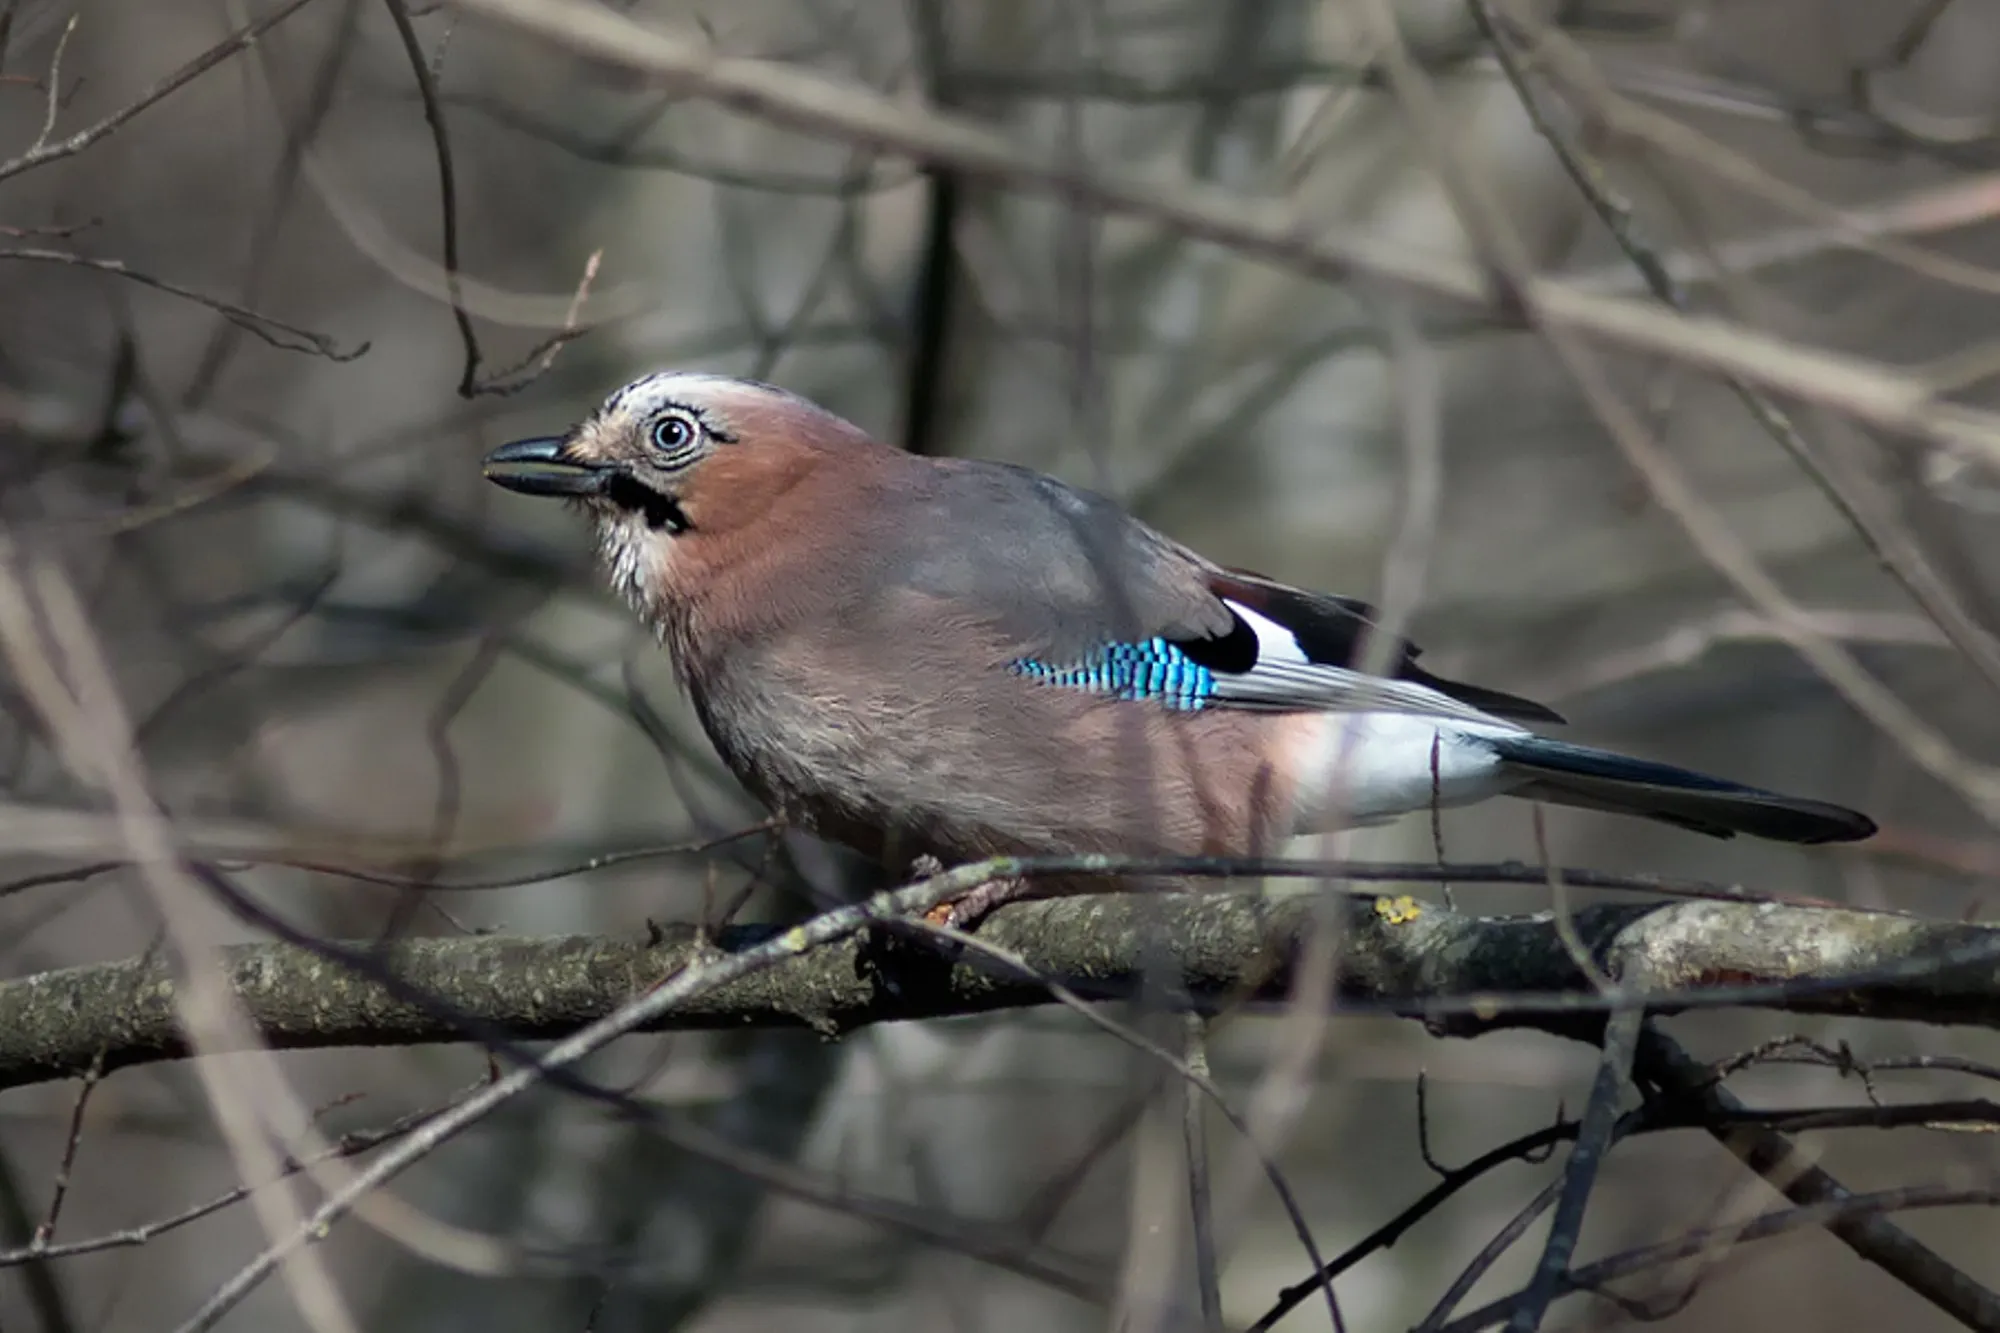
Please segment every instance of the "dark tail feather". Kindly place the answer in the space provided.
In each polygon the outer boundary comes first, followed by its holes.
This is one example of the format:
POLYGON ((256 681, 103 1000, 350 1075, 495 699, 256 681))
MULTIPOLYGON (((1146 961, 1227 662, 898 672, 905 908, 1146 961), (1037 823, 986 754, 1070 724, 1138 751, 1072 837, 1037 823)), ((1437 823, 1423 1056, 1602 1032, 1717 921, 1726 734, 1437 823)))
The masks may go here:
POLYGON ((1877 827, 1866 815, 1832 804, 1787 796, 1671 766, 1538 737, 1499 737, 1488 742, 1510 769, 1529 780, 1511 794, 1558 804, 1641 816, 1721 838, 1743 833, 1769 840, 1806 844, 1852 841, 1871 837, 1877 827))
POLYGON ((1432 688, 1494 716, 1521 722, 1565 723, 1566 719, 1549 707, 1534 701, 1492 689, 1438 677, 1411 663, 1406 663, 1399 673, 1401 677, 1432 688))

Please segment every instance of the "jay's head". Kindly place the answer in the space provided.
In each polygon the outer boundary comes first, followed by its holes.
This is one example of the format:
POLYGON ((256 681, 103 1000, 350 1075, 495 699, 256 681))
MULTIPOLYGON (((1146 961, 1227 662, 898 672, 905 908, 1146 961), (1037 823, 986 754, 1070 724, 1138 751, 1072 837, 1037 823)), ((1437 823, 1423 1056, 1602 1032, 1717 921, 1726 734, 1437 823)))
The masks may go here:
POLYGON ((808 476, 883 448, 852 425, 797 396, 763 383, 692 372, 665 372, 643 377, 612 393, 594 413, 563 435, 520 440, 496 449, 485 458, 484 475, 492 482, 520 493, 564 498, 581 504, 594 519, 614 577, 629 594, 640 595, 710 560, 727 560, 760 535, 755 532, 808 476))
POLYGON ((517 492, 578 500, 601 522, 639 527, 670 539, 694 532, 719 534, 750 520, 842 444, 870 445, 857 429, 806 400, 767 384, 693 372, 665 372, 641 378, 616 391, 590 416, 563 435, 519 440, 496 449, 485 459, 484 474, 492 482, 517 492))

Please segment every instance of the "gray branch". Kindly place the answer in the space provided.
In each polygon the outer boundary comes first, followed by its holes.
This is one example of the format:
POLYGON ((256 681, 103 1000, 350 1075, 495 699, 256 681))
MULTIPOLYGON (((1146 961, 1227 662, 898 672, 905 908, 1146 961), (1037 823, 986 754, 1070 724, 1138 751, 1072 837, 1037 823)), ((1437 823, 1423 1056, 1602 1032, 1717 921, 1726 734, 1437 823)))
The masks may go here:
MULTIPOLYGON (((2000 1027, 2000 929, 1841 909, 1727 902, 1595 906, 1576 913, 1571 945, 1552 914, 1480 918, 1405 898, 1302 895, 1277 899, 1233 892, 1066 898, 1004 907, 980 926, 981 937, 1021 960, 1032 976, 969 952, 951 961, 930 941, 878 933, 841 941, 699 994, 661 1017, 654 1030, 802 1026, 830 1035, 870 1023, 961 1015, 1052 1002, 1043 978, 1093 998, 1148 992, 1163 1005, 1204 1008, 1287 995, 1294 961, 1317 928, 1341 931, 1340 1004, 1425 1019, 1446 1030, 1469 1033, 1502 1023, 1594 1037, 1608 1008, 1642 1006, 1653 1013, 1729 1004, 1831 1014, 2000 1027), (1645 979, 1644 993, 1600 989, 1603 977, 1645 979), (1574 943, 1589 951, 1597 977, 1580 967, 1574 943)), ((675 973, 768 939, 780 928, 739 925, 709 939, 690 928, 669 928, 654 939, 488 936, 402 940, 369 956, 408 985, 401 999, 378 979, 306 949, 280 944, 246 944, 223 951, 233 989, 264 1044, 279 1050, 465 1041, 468 1021, 520 1040, 553 1039, 601 1017, 675 973)), ((144 958, 44 973, 0 983, 0 1089, 80 1075, 101 1055, 105 1069, 185 1057, 189 1048, 176 1020, 173 971, 162 959, 144 958)))

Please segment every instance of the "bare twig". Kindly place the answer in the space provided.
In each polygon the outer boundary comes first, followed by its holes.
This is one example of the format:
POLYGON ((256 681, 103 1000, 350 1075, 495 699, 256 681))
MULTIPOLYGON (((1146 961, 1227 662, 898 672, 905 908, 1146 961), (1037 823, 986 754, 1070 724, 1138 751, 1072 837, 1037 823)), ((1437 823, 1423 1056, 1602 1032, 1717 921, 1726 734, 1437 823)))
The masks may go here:
POLYGON ((456 173, 434 72, 424 52, 404 0, 384 0, 412 71, 430 131, 436 160, 440 204, 441 260, 449 306, 464 349, 464 362, 457 390, 460 396, 468 399, 480 393, 479 376, 481 354, 461 288, 456 173))
POLYGON ((68 1192, 76 1157, 82 1138, 86 1112, 92 1095, 105 1076, 102 1057, 94 1060, 85 1072, 72 1108, 69 1127, 46 1214, 31 1238, 29 1249, 38 1256, 46 1254, 54 1237, 68 1192))
MULTIPOLYGON (((1637 1011, 1627 1010, 1611 1014, 1604 1029, 1599 1067, 1561 1183, 1547 1241, 1524 1294, 1509 1316, 1508 1333, 1535 1333, 1555 1294, 1580 1238, 1585 1211, 1605 1154, 1613 1143, 1620 1120, 1618 1103, 1631 1072, 1644 1017, 1637 1011)), ((1622 981, 1638 982, 1640 978, 1620 976, 1622 981)))
MULTIPOLYGON (((32 1311, 41 1333, 73 1333, 82 1326, 69 1310, 70 1302, 50 1258, 27 1258, 20 1266, 19 1283, 27 1308, 32 1311)), ((0 1233, 10 1242, 26 1241, 31 1235, 35 1224, 31 1219, 16 1164, 7 1153, 0 1153, 0 1233)), ((4 0, 0 0, 0 23, 8 16, 4 0)))
MULTIPOLYGON (((962 263, 957 252, 957 228, 967 185, 956 171, 942 166, 927 172, 926 210, 910 322, 910 337, 905 359, 900 443, 910 453, 928 455, 946 451, 942 431, 953 373, 953 335, 963 281, 962 263)), ((948 111, 959 102, 955 56, 949 45, 942 0, 917 0, 907 7, 931 105, 948 111)))
MULTIPOLYGON (((339 0, 341 10, 331 41, 308 82, 299 114, 286 120, 283 150, 259 218, 251 230, 243 287, 243 304, 254 305, 260 301, 288 212, 292 206, 306 152, 333 105, 335 92, 357 45, 361 0, 339 0)), ((193 408, 207 399, 235 347, 237 325, 225 323, 215 327, 189 375, 181 394, 182 405, 193 408)))
MULTIPOLYGON (((1674 1239, 1626 1252, 1566 1273, 1559 1285, 1561 1294, 1596 1290, 1618 1278, 1730 1246, 1808 1228, 1821 1227, 1912 1209, 1991 1207, 2000 1203, 2000 1191, 1976 1188, 1912 1187, 1852 1195, 1761 1215, 1748 1222, 1694 1230, 1674 1239)), ((1509 1317, 1525 1298, 1516 1294, 1446 1324, 1439 1333, 1476 1333, 1509 1317)))
POLYGON ((1268 1333, 1277 1323, 1324 1285, 1371 1255, 1392 1246, 1413 1227, 1432 1214, 1457 1193, 1499 1167, 1514 1162, 1538 1162, 1545 1159, 1557 1143, 1575 1138, 1579 1123, 1559 1118, 1553 1124, 1495 1147, 1462 1166, 1443 1173, 1443 1178, 1420 1198, 1330 1262, 1327 1267, 1306 1280, 1282 1290, 1270 1308, 1246 1329, 1244 1333, 1268 1333))
MULTIPOLYGON (((1784 635, 1767 616, 1739 607, 1729 607, 1679 623, 1653 640, 1581 661, 1538 686, 1538 697, 1553 702, 1651 674, 1692 666, 1719 645, 1734 643, 1783 643, 1784 635)), ((1854 645, 1938 649, 1952 646, 1930 618, 1912 613, 1827 610, 1804 610, 1801 617, 1814 632, 1833 641, 1854 645)))
POLYGON ((445 103, 473 111, 512 131, 548 144, 581 160, 614 168, 666 172, 707 181, 718 186, 773 194, 846 198, 883 192, 905 186, 913 174, 907 166, 878 167, 860 175, 848 172, 832 175, 807 174, 774 167, 741 165, 716 160, 669 146, 635 142, 632 133, 622 131, 596 138, 557 122, 543 119, 499 99, 472 93, 446 94, 445 103))
MULTIPOLYGON (((158 1237, 215 1214, 245 1199, 260 1186, 246 1182, 173 1214, 124 1229, 66 1243, 37 1243, 0 1253, 0 1269, 31 1263, 41 1259, 67 1258, 114 1249, 141 1246, 158 1237)), ((344 1133, 324 1150, 320 1158, 356 1156, 408 1132, 438 1113, 437 1107, 413 1113, 380 1128, 344 1133)), ((308 1168, 311 1160, 289 1157, 284 1161, 282 1174, 288 1177, 308 1168)), ((444 1104, 449 1106, 465 1094, 461 1093, 444 1104)))
POLYGON ((486 381, 484 392, 502 395, 512 394, 536 382, 550 370, 564 347, 587 331, 579 325, 581 314, 597 275, 604 251, 601 247, 592 251, 585 264, 571 303, 557 332, 543 340, 515 365, 495 372, 486 381))
MULTIPOLYGON (((1191 1079, 1183 1087, 1183 1122, 1197 1282, 1204 1327, 1210 1333, 1219 1333, 1223 1330, 1218 1247, 1215 1234, 1203 1103, 1200 1090, 1191 1079)), ((1206 1079, 1209 1073, 1206 1052, 1206 1018, 1192 1012, 1184 1017, 1187 1067, 1197 1076, 1206 1079)), ((1324 1270, 1324 1264, 1315 1264, 1316 1269, 1324 1270)), ((1329 1278, 1321 1285, 1331 1287, 1329 1278)))
MULTIPOLYGON (((1173 1072, 1191 1093, 1199 1093, 1243 1139, 1282 1206, 1316 1273, 1326 1268, 1311 1227, 1291 1185, 1245 1115, 1237 1109, 1206 1071, 1205 1044, 1191 1043, 1192 1059, 1186 1061, 1086 1002, 1084 997, 1011 949, 978 935, 925 925, 922 931, 994 962, 1027 985, 1045 987, 1050 998, 1078 1013, 1085 1021, 1119 1039, 1173 1072)), ((1207 1203, 1205 1152, 1195 1154, 1196 1142, 1189 1141, 1191 1186, 1197 1174, 1203 1183, 1195 1193, 1198 1227, 1207 1203)), ((1329 1279, 1320 1284, 1334 1333, 1347 1333, 1347 1324, 1329 1279)), ((1204 1311, 1210 1308, 1210 1287, 1220 1280, 1218 1272, 1202 1276, 1204 1311)), ((1199 1115, 1185 1121, 1190 1133, 1200 1134, 1199 1115)), ((1211 1295, 1218 1321, 1220 1314, 1219 1287, 1211 1295)), ((1207 1245, 1211 1268, 1216 1257, 1212 1234, 1207 1245)))
POLYGON ((99 225, 101 219, 92 218, 75 224, 27 226, 0 225, 0 235, 15 239, 64 239, 78 234, 99 225))
MULTIPOLYGON (((1551 350, 1664 512, 1672 517, 1702 556, 1748 600, 1784 629, 1787 642, 1837 691, 1925 771, 1949 786, 1986 819, 2000 821, 2000 771, 1970 758, 1842 646, 1810 632, 1799 608, 1752 550, 1696 490, 1613 381, 1599 349, 1580 336, 1581 328, 1555 318, 1544 304, 1536 311, 1551 350)), ((1528 290, 1537 280, 1531 250, 1499 199, 1489 176, 1441 140, 1436 91, 1420 79, 1406 77, 1395 82, 1437 167, 1450 180, 1459 182, 1462 222, 1480 229, 1486 253, 1507 288, 1528 308, 1535 304, 1528 290)), ((1384 41, 1394 46, 1401 40, 1387 7, 1379 0, 1370 9, 1379 14, 1384 41)), ((1746 382, 1756 377, 1735 369, 1746 382)))
POLYGON ((118 260, 92 258, 66 252, 32 248, 0 248, 0 260, 55 263, 98 270, 194 302, 221 315, 279 350, 306 352, 338 362, 353 361, 367 352, 371 344, 364 342, 349 350, 343 350, 333 338, 294 326, 236 304, 139 271, 118 260))
MULTIPOLYGON (((1677 1043, 1651 1025, 1638 1039, 1637 1075, 1668 1099, 1692 1103, 1714 1118, 1712 1132, 1716 1139, 1797 1205, 1847 1201, 1855 1196, 1821 1167, 1800 1160, 1795 1146, 1776 1129, 1726 1124, 1726 1117, 1743 1111, 1743 1104, 1677 1043)), ((1878 1212, 1834 1215, 1827 1229, 1863 1259, 1873 1263, 1972 1329, 2000 1330, 2000 1297, 1878 1212)))
MULTIPOLYGON (((170 1009, 190 1048, 258 1049, 252 1029, 236 1006, 226 981, 210 967, 215 936, 191 895, 195 886, 163 834, 161 814, 133 745, 121 698, 73 584, 54 562, 23 553, 12 540, 0 540, 0 644, 71 777, 108 797, 119 840, 159 905, 170 956, 178 966, 170 1009)), ((212 1062, 199 1062, 195 1072, 232 1156, 247 1174, 274 1174, 277 1157, 262 1131, 264 1119, 289 1101, 277 1080, 260 1052, 227 1075, 212 1062)), ((286 1284, 302 1319, 318 1333, 348 1333, 356 1327, 344 1299, 317 1255, 286 1268, 286 1284)), ((281 1234, 301 1216, 298 1197, 282 1187, 253 1195, 252 1208, 271 1235, 281 1234)), ((110 1068, 110 1043, 104 1044, 103 1065, 110 1068)))
POLYGON ((43 124, 27 155, 32 157, 45 151, 62 103, 61 90, 62 86, 61 71, 62 59, 82 15, 79 11, 72 14, 65 25, 55 47, 46 77, 47 83, 43 124))
POLYGON ((1453 1280, 1414 1329, 1412 1333, 1435 1333, 1444 1326, 1451 1313, 1487 1273, 1556 1202, 1564 1182, 1560 1178, 1546 1184, 1513 1214, 1481 1247, 1453 1280))
POLYGON ((313 1, 291 0, 272 13, 242 28, 159 81, 105 119, 55 143, 39 142, 24 154, 0 164, 0 181, 48 162, 80 153, 168 96, 253 43, 313 1))

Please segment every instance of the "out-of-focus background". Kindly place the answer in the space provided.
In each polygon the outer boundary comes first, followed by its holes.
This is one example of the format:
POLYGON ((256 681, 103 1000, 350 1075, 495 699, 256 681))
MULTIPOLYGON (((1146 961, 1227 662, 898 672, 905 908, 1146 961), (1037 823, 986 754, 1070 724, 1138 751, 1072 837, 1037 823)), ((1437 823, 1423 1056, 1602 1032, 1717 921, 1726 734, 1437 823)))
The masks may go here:
MULTIPOLYGON (((597 852, 710 837, 761 817, 716 765, 656 645, 598 585, 575 517, 482 482, 484 449, 566 426, 617 384, 657 366, 702 367, 774 380, 910 448, 1023 462, 1103 490, 1214 558, 1407 613, 1433 669, 1547 700, 1582 738, 1867 808, 1885 827, 1873 850, 1810 853, 1552 811, 1549 853, 1566 864, 1675 873, 1948 917, 1981 917, 2000 848, 1969 803, 1789 648, 1631 464, 1543 338, 1512 321, 1369 280, 1319 281, 1056 197, 769 125, 442 5, 0 0, 0 507, 10 551, 56 562, 105 650, 156 796, 176 815, 465 879, 559 867, 597 852), (162 80, 251 23, 257 39, 122 120, 162 80), (455 275, 446 268, 441 163, 422 88, 446 129, 455 275), (480 355, 469 372, 453 283, 480 355)), ((1585 151, 1697 306, 1797 344, 1906 367, 1970 402, 1989 401, 2000 186, 2000 5, 1990 0, 1769 0, 1762 4, 1553 1, 1495 5, 1560 137, 1585 151)), ((1538 131, 1461 0, 736 0, 708 3, 619 6, 726 55, 781 61, 985 122, 1045 159, 1292 201, 1302 234, 1372 238, 1464 265, 1481 255, 1435 165, 1445 144, 1547 271, 1633 295, 1645 284, 1538 131)), ((1013 1271, 758 1187, 594 1106, 549 1091, 479 1125, 395 1185, 410 1207, 514 1243, 506 1274, 470 1273, 361 1221, 316 1248, 362 1329, 1106 1328, 1114 1318, 1013 1271)), ((1172 1109, 1131 1113, 1158 1068, 1067 1012, 1050 1010, 859 1032, 636 1038, 588 1068, 841 1188, 903 1198, 949 1225, 1000 1224, 1184 1298, 1186 1185, 1172 1109)), ((1826 493, 1829 472, 1987 625, 2000 485, 1974 461, 1865 430, 1813 401, 1786 403, 1814 461, 1803 467, 1714 374, 1604 346, 1616 391, 1714 522, 1929 727, 1976 761, 2000 743, 1993 687, 1945 640, 1826 493)), ((1297 1098, 1278 1160, 1326 1251, 1354 1242, 1434 1183, 1416 1113, 1423 1074, 1430 1155, 1451 1166, 1583 1102, 1595 1052, 1525 1033, 1448 1042, 1395 1019, 1336 1019, 1299 1065, 1281 1020, 1240 1016, 1214 1035, 1215 1076, 1248 1102, 1280 1079, 1297 1098)), ((136 1228, 215 1198, 242 1178, 190 1066, 169 1064, 108 1077, 72 1135, 73 1082, 0 1096, 0 1244, 27 1244, 73 1142, 58 1242, 136 1228)), ((305 869, 245 868, 241 882, 286 919, 322 934, 633 932, 712 913, 760 870, 755 852, 637 864, 501 889, 415 896, 305 869)), ((0 1272, 0 1328, 169 1328, 266 1241, 257 1213, 241 1203, 148 1240, 0 1272)), ((1816 1230, 1736 1251, 1661 1326, 1676 1329, 1947 1329, 1953 1322, 1816 1230)), ((1621 1145, 1594 1197, 1583 1254, 1609 1253, 1774 1201, 1706 1134, 1621 1145)), ((1407 1329, 1561 1162, 1498 1171, 1340 1283, 1349 1329, 1407 1329)), ((143 875, 116 868, 0 897, 8 975, 140 954, 172 933, 143 875)), ((437 1104, 486 1071, 473 1046, 284 1056, 296 1106, 332 1134, 437 1104)), ((1214 1130, 1224 1317, 1241 1327, 1309 1269, 1285 1215, 1236 1137, 1214 1130)), ((1809 1142, 1855 1188, 1994 1180, 1991 1136, 1850 1131, 1809 1142)), ((1720 1014, 1676 1025, 1705 1059, 1799 1032, 1870 1055, 1996 1056, 1983 1031, 1720 1014)), ((1539 856, 1527 807, 1510 803, 1388 829, 1302 851, 1471 862, 1539 856)), ((0 768, 10 803, 93 805, 14 678, 0 684, 0 768)), ((1948 1258, 1991 1275, 1994 1219, 1960 1209, 1903 1219, 1948 1258)), ((1853 1095, 1835 1071, 1784 1065, 1748 1075, 1742 1092, 1801 1103, 1853 1095)), ((267 1282, 233 1318, 235 1327, 310 1327, 286 1281, 267 1282)), ((1501 1257, 1462 1309, 1518 1287, 1541 1229, 1501 1257)), ((1462 887, 1461 908, 1528 911, 1547 893, 1462 887)), ((1692 1277, 1669 1271, 1627 1291, 1665 1309, 1692 1277)), ((748 914, 797 914, 796 896, 760 891, 748 914)), ((1308 1301, 1279 1327, 1328 1328, 1326 1307, 1308 1301)), ((801 846, 807 878, 846 873, 801 846)), ((1174 1326, 1143 1302, 1115 1317, 1174 1326)), ((222 938, 258 935, 215 909, 222 938)))

